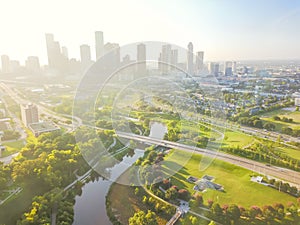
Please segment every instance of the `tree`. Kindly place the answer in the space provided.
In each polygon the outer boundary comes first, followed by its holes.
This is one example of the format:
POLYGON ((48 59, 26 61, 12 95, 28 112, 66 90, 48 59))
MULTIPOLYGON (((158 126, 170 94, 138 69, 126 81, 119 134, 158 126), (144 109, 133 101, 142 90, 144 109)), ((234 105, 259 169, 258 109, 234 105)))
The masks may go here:
POLYGON ((147 215, 144 211, 140 211, 136 213, 135 213, 133 217, 129 218, 129 225, 158 225, 158 223, 156 219, 156 214, 153 212, 149 210, 148 209, 147 215))
POLYGON ((199 222, 197 218, 198 217, 193 216, 189 216, 191 217, 189 218, 191 222, 192 225, 196 225, 200 223, 199 222))
POLYGON ((194 195, 194 196, 197 206, 202 206, 203 204, 203 198, 201 194, 197 193, 194 195))
POLYGON ((252 206, 249 211, 249 215, 250 219, 254 220, 257 216, 261 215, 262 213, 261 209, 257 206, 252 206))
POLYGON ((275 209, 271 206, 264 206, 263 209, 263 214, 267 222, 270 223, 273 221, 274 221, 276 214, 276 213, 275 209))
POLYGON ((178 193, 176 189, 174 188, 169 188, 166 192, 165 194, 165 198, 169 200, 173 200, 177 199, 178 195, 178 193))
POLYGON ((275 129, 275 125, 274 124, 267 122, 269 123, 265 123, 263 126, 263 128, 269 130, 273 131, 275 129))
POLYGON ((211 207, 212 212, 216 217, 217 219, 221 220, 223 216, 223 211, 219 204, 217 203, 213 203, 211 207))
POLYGON ((230 205, 227 210, 226 213, 229 218, 234 221, 235 224, 239 219, 241 215, 240 210, 237 205, 233 205, 235 204, 231 205, 230 205))
POLYGON ((261 120, 254 120, 253 122, 253 126, 258 128, 262 128, 263 126, 263 124, 261 120))
POLYGON ((185 189, 180 189, 178 192, 178 198, 180 198, 180 199, 188 201, 190 197, 190 193, 185 189))

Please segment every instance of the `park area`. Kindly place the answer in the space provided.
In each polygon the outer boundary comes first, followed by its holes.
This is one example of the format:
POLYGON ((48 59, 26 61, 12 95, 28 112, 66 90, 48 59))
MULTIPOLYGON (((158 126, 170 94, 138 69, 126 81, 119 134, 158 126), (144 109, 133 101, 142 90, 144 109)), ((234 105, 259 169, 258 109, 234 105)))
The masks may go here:
POLYGON ((261 115, 261 119, 265 121, 266 122, 270 122, 274 124, 275 126, 275 130, 277 131, 281 131, 283 127, 284 128, 289 127, 293 129, 300 129, 300 113, 299 111, 295 111, 280 109, 281 110, 276 110, 271 112, 265 113, 261 115), (294 120, 292 121, 294 122, 287 122, 282 120, 283 117, 294 120), (278 117, 280 118, 280 120, 276 120, 273 118, 278 117))
POLYGON ((3 142, 3 146, 5 146, 5 150, 2 153, 1 157, 5 157, 20 151, 25 145, 24 140, 17 140, 15 141, 8 141, 4 143, 3 142))
POLYGON ((172 185, 187 189, 192 194, 196 192, 193 189, 195 184, 188 181, 188 176, 201 177, 207 174, 215 177, 215 182, 223 185, 225 192, 209 189, 202 193, 205 203, 208 200, 212 200, 222 205, 225 204, 236 204, 245 207, 249 207, 253 205, 264 206, 262 205, 273 204, 279 202, 285 205, 289 202, 296 202, 296 198, 289 195, 250 181, 250 176, 253 175, 253 172, 237 166, 218 160, 213 160, 206 170, 201 171, 199 170, 202 157, 201 155, 197 154, 192 155, 190 159, 186 162, 186 152, 178 150, 172 150, 170 154, 165 159, 163 166, 163 171, 167 176, 172 174, 174 166, 178 168, 183 165, 181 169, 174 175, 171 178, 172 185))

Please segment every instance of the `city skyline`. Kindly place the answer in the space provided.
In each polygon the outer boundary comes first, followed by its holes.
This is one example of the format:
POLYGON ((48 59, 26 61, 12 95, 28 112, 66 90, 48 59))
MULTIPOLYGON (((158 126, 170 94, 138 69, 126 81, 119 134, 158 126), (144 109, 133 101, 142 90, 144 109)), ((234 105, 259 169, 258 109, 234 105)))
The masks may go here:
POLYGON ((271 4, 266 1, 228 1, 224 2, 216 0, 210 1, 192 1, 188 4, 182 1, 177 1, 171 5, 166 2, 153 1, 149 2, 143 1, 115 2, 90 1, 80 2, 72 2, 70 9, 70 2, 46 1, 41 2, 31 1, 15 1, 5 2, 5 10, 0 16, 1 20, 7 22, 2 24, 2 34, 0 38, 0 55, 9 55, 11 59, 20 60, 22 65, 28 56, 38 56, 42 65, 47 63, 47 54, 45 46, 44 34, 49 32, 55 34, 57 40, 68 49, 69 58, 79 58, 80 54, 79 46, 83 43, 88 43, 91 48, 91 54, 95 60, 95 36, 91 35, 95 30, 102 30, 106 35, 105 39, 123 45, 135 42, 154 41, 163 41, 185 47, 187 42, 192 41, 195 49, 200 49, 206 52, 206 61, 272 59, 299 59, 298 54, 300 47, 297 43, 300 37, 300 32, 296 28, 300 20, 299 11, 300 1, 287 1, 274 0, 271 4))

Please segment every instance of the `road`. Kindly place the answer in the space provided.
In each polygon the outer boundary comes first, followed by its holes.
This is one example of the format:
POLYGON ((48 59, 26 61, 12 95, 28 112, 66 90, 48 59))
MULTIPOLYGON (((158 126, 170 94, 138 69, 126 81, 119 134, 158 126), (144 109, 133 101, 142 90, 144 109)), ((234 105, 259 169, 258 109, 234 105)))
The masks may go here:
POLYGON ((11 155, 10 155, 6 157, 0 158, 0 162, 3 162, 5 164, 3 165, 9 164, 12 160, 12 159, 18 155, 18 153, 16 153, 11 155))
POLYGON ((274 177, 280 179, 284 180, 294 186, 300 187, 300 173, 292 170, 286 169, 281 168, 273 166, 267 166, 266 164, 258 162, 248 159, 237 156, 232 155, 221 152, 217 152, 212 150, 190 146, 184 144, 163 140, 161 140, 145 136, 135 135, 137 134, 131 134, 120 132, 116 134, 121 137, 142 142, 157 145, 163 146, 165 147, 178 149, 186 151, 200 154, 204 154, 207 156, 227 162, 250 170, 262 174, 274 177))
MULTIPOLYGON (((118 136, 139 141, 158 145, 162 145, 170 148, 174 148, 183 150, 202 154, 234 164, 259 173, 279 178, 284 180, 288 182, 293 185, 300 186, 300 173, 291 170, 278 168, 279 167, 268 166, 262 163, 254 161, 240 157, 220 152, 216 152, 208 149, 198 148, 178 143, 168 141, 164 140, 160 140, 144 136, 119 132, 118 131, 118 136)), ((21 98, 14 91, 2 82, 0 85, 12 99, 13 98, 18 104, 27 103, 28 101, 21 98)), ((38 105, 40 112, 63 122, 67 119, 64 116, 54 112, 44 107, 45 106, 38 105)), ((76 121, 75 126, 71 127, 73 128, 82 125, 82 120, 79 118, 74 118, 68 115, 71 118, 73 118, 73 122, 76 121)), ((249 128, 243 127, 239 129, 246 132, 256 132, 256 134, 261 133, 256 130, 249 128)), ((216 120, 213 124, 217 124, 216 120)))
MULTIPOLYGON (((66 128, 68 132, 72 131, 82 124, 82 120, 80 118, 69 115, 56 113, 50 110, 44 106, 36 102, 34 104, 38 106, 38 110, 40 115, 43 114, 58 121, 59 121, 60 126, 62 126, 66 128), (68 123, 67 125, 68 118, 73 119, 73 124, 69 125, 68 123)), ((21 94, 19 94, 14 90, 10 87, 2 82, 1 84, 0 82, 0 86, 5 92, 7 94, 18 104, 27 104, 31 102, 31 101, 25 99, 21 97, 20 98, 21 94)))

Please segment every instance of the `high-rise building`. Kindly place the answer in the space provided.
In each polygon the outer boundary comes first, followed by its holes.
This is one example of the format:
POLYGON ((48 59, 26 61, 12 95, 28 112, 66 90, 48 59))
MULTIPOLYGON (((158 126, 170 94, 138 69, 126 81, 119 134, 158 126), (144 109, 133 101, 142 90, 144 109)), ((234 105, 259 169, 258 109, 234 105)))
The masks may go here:
POLYGON ((40 67, 39 58, 34 56, 29 56, 25 62, 26 69, 29 71, 34 72, 35 72, 35 73, 40 71, 40 67))
POLYGON ((215 63, 214 68, 214 75, 217 76, 218 76, 220 71, 220 67, 219 63, 215 63))
POLYGON ((178 49, 172 49, 171 52, 171 61, 172 69, 174 70, 178 65, 178 49))
POLYGON ((232 70, 233 74, 236 74, 237 70, 237 65, 236 61, 233 61, 232 64, 232 70))
POLYGON ((193 75, 194 73, 194 69, 193 54, 193 46, 192 42, 189 42, 188 46, 187 59, 187 71, 189 75, 193 75))
POLYGON ((161 59, 161 68, 162 72, 166 72, 169 71, 171 62, 171 45, 167 44, 168 45, 164 45, 162 46, 161 59))
POLYGON ((37 123, 39 122, 38 109, 36 105, 31 104, 27 104, 25 105, 21 105, 21 116, 23 124, 27 127, 28 127, 28 125, 33 123, 37 123))
POLYGON ((146 45, 142 43, 137 45, 137 72, 138 76, 139 74, 144 75, 146 74, 146 45))
POLYGON ((218 76, 219 72, 219 63, 210 62, 208 65, 208 68, 209 74, 216 76, 218 76))
POLYGON ((203 51, 199 51, 198 53, 197 51, 196 59, 196 63, 195 68, 196 66, 195 70, 196 74, 199 74, 200 72, 203 68, 204 53, 203 51))
POLYGON ((68 58, 63 55, 60 45, 58 41, 54 41, 54 37, 53 34, 47 33, 46 35, 45 33, 47 49, 48 63, 50 69, 53 70, 60 72, 63 72, 68 71, 69 67, 69 63, 68 58))
POLYGON ((105 65, 110 69, 115 69, 119 67, 120 63, 120 48, 119 44, 115 43, 106 43, 104 46, 104 48, 105 62, 106 60, 105 65))
POLYGON ((68 51, 67 47, 63 46, 62 47, 62 54, 67 60, 68 58, 68 51))
POLYGON ((11 60, 10 63, 10 71, 14 73, 15 72, 21 71, 19 70, 21 69, 20 62, 16 60, 15 60, 11 60))
POLYGON ((231 76, 232 74, 232 62, 228 61, 227 61, 225 62, 224 63, 224 68, 223 66, 224 71, 224 75, 227 76, 231 76))
POLYGON ((90 46, 88 45, 81 45, 80 47, 80 51, 81 63, 82 71, 85 71, 91 64, 91 55, 90 46))
POLYGON ((6 55, 2 55, 1 57, 2 69, 2 73, 7 73, 11 72, 10 64, 10 60, 8 56, 6 55))
POLYGON ((103 32, 101 31, 96 31, 95 34, 95 40, 96 56, 96 60, 100 57, 102 57, 104 53, 104 43, 103 32))

